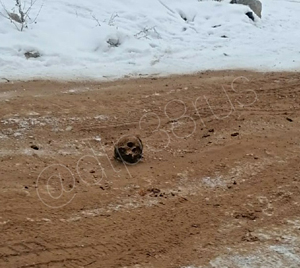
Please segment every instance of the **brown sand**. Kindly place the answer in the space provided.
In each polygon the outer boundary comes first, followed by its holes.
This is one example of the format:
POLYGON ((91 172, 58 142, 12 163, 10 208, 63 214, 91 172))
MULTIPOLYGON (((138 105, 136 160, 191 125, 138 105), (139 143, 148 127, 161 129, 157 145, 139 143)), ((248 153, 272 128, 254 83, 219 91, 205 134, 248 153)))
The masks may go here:
POLYGON ((92 268, 129 267, 149 267, 176 268, 188 266, 201 267, 238 267, 242 257, 253 256, 258 257, 258 264, 248 267, 259 267, 261 260, 257 252, 265 252, 271 268, 275 262, 270 247, 279 246, 289 246, 294 259, 287 258, 284 253, 279 254, 284 267, 290 267, 289 260, 298 267, 297 261, 298 251, 296 241, 300 239, 299 217, 300 185, 300 81, 298 73, 258 73, 239 71, 222 71, 164 78, 153 78, 97 83, 64 83, 48 81, 32 81, 0 84, 0 262, 0 267, 85 267, 92 268), (144 144, 144 157, 141 162, 135 165, 126 166, 113 160, 113 146, 123 135, 139 134, 144 144), (287 237, 295 238, 289 241, 287 237))

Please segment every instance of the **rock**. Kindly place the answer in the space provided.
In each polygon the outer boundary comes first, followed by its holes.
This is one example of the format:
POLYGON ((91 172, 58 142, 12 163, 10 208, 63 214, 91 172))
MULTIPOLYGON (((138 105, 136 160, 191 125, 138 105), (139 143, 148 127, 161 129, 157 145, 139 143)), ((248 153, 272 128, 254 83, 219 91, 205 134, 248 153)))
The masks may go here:
POLYGON ((31 145, 31 148, 35 150, 39 150, 39 147, 36 145, 31 145))
POLYGON ((23 135, 19 132, 16 132, 12 135, 16 138, 21 137, 23 135))
MULTIPOLYGON (((231 0, 230 4, 240 4, 249 6, 252 11, 259 17, 261 18, 262 6, 261 2, 258 0, 231 0)), ((246 14, 247 16, 247 13, 246 14)))
POLYGON ((137 136, 125 136, 120 139, 116 144, 114 148, 114 158, 125 163, 136 163, 142 158, 143 146, 141 139, 137 136))
POLYGON ((26 59, 33 58, 37 58, 41 56, 39 52, 37 51, 27 51, 29 52, 25 52, 24 54, 26 58, 26 59))
POLYGON ((253 14, 253 12, 248 11, 250 12, 244 13, 253 21, 255 21, 253 14))
POLYGON ((160 189, 156 188, 151 188, 149 189, 148 190, 148 191, 153 193, 156 194, 160 193, 162 191, 160 189))
POLYGON ((107 43, 112 47, 119 47, 121 44, 119 40, 120 39, 117 39, 111 38, 107 40, 107 43))

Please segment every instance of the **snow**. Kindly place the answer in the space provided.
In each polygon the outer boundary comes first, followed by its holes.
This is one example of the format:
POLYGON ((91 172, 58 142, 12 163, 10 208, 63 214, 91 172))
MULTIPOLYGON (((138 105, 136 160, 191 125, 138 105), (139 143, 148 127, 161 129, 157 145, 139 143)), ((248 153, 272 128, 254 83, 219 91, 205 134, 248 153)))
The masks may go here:
MULTIPOLYGON (((270 225, 264 228, 255 230, 253 234, 260 240, 253 243, 245 241, 233 246, 225 246, 222 248, 217 250, 218 256, 209 261, 209 264, 202 266, 194 266, 196 265, 181 267, 184 268, 227 268, 231 267, 238 268, 281 268, 285 267, 292 268, 296 268, 300 267, 299 243, 300 243, 300 219, 296 217, 286 220, 285 224, 281 224, 280 226, 270 225)), ((228 223, 227 228, 237 228, 236 223, 228 223)))
POLYGON ((245 15, 249 7, 242 5, 231 5, 228 0, 222 2, 190 0, 113 0, 109 1, 97 0, 37 0, 29 14, 28 27, 21 32, 6 17, 4 7, 11 12, 14 7, 15 0, 2 0, 3 6, 0 6, 0 12, 5 15, 0 17, 0 78, 15 79, 26 79, 42 78, 53 79, 94 79, 98 80, 119 78, 126 76, 179 74, 207 70, 234 69, 249 69, 263 71, 300 71, 300 19, 300 0, 261 0, 263 5, 262 20, 255 16, 255 23, 245 15), (30 51, 38 51, 42 57, 25 59, 24 53, 30 51), (33 22, 37 15, 36 23, 33 22))

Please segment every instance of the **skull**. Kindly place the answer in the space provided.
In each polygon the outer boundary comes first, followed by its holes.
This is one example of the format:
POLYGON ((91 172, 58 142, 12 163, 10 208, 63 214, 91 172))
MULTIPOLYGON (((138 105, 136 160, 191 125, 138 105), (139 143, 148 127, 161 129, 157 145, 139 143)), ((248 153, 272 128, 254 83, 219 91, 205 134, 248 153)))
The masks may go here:
POLYGON ((114 153, 114 158, 118 160, 127 163, 137 163, 142 157, 143 145, 141 139, 137 136, 125 136, 121 138, 120 138, 118 142, 115 144, 114 153))

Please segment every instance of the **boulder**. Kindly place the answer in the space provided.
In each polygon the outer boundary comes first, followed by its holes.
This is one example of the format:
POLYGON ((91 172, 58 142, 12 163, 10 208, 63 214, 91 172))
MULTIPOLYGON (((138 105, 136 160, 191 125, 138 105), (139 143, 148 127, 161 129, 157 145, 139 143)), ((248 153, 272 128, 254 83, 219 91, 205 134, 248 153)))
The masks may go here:
POLYGON ((262 9, 262 5, 260 1, 258 0, 231 0, 230 4, 240 4, 249 6, 252 11, 259 17, 261 18, 262 9))

